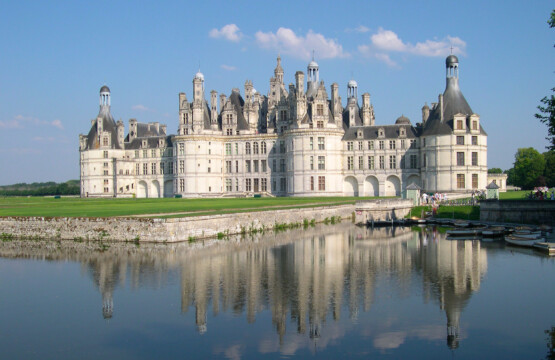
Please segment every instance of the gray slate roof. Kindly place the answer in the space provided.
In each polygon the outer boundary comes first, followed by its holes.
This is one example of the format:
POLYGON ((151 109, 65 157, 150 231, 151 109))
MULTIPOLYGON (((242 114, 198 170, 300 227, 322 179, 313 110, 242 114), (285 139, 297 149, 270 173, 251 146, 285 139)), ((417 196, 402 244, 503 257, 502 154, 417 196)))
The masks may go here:
POLYGON ((346 129, 342 140, 354 140, 358 139, 357 134, 358 130, 363 130, 363 140, 373 140, 378 139, 378 132, 380 128, 384 128, 384 139, 394 139, 399 138, 400 129, 403 128, 405 129, 406 139, 414 139, 418 136, 417 133, 417 129, 409 125, 376 125, 372 126, 354 126, 346 129))
MULTIPOLYGON (((101 106, 99 113, 97 118, 101 118, 103 131, 109 132, 111 137, 111 148, 116 149, 121 149, 118 143, 117 138, 117 129, 116 124, 113 117, 110 112, 109 106, 101 106)), ((91 128, 87 136, 87 141, 86 150, 97 149, 100 147, 100 142, 99 135, 97 129, 96 122, 91 128)))

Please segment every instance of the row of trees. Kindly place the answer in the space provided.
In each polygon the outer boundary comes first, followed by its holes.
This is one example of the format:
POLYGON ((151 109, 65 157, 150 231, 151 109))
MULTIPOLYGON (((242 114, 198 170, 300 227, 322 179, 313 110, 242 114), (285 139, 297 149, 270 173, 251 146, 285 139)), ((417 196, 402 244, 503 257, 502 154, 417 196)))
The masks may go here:
MULTIPOLYGON (((504 173, 508 174, 507 183, 508 184, 520 187, 525 190, 529 190, 539 186, 555 187, 555 150, 550 150, 542 154, 533 148, 520 148, 515 155, 515 160, 513 168, 504 171, 504 173)), ((488 170, 489 173, 500 173, 503 171, 500 168, 493 168, 488 170)))
POLYGON ((30 184, 24 183, 20 183, 12 185, 0 186, 0 196, 43 196, 66 195, 79 195, 80 193, 79 180, 70 180, 63 183, 48 182, 42 183, 34 183, 30 184))

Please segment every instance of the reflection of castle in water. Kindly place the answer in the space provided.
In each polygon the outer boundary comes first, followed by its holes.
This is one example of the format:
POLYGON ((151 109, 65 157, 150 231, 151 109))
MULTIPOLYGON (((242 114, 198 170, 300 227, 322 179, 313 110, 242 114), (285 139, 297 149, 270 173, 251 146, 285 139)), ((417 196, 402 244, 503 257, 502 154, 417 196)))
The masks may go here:
POLYGON ((347 223, 332 227, 324 226, 280 233, 258 234, 249 239, 213 242, 214 246, 191 245, 187 244, 133 248, 129 246, 113 247, 105 252, 76 251, 58 252, 50 258, 79 260, 102 294, 104 318, 111 318, 114 312, 113 293, 117 286, 129 282, 132 288, 145 286, 162 287, 170 274, 181 277, 181 310, 186 313, 194 306, 197 328, 200 333, 208 331, 207 314, 210 306, 214 315, 222 312, 245 313, 249 322, 254 322, 258 312, 269 309, 272 314, 272 320, 281 342, 290 323, 289 318, 297 325, 294 331, 318 339, 327 320, 340 318, 342 307, 347 308, 350 318, 357 320, 359 309, 368 312, 373 302, 375 285, 379 276, 394 276, 402 296, 408 295, 415 280, 422 281, 424 298, 434 300, 447 313, 447 345, 454 349, 458 346, 460 315, 473 293, 479 289, 481 279, 487 268, 487 256, 479 241, 445 241, 444 236, 428 228, 412 232, 410 228, 385 228, 375 229, 357 228, 347 223))

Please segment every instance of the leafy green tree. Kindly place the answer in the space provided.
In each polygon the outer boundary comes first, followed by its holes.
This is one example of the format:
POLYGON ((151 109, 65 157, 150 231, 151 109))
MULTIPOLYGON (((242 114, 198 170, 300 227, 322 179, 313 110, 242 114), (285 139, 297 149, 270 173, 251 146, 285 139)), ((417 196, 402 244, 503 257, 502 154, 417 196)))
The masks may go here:
POLYGON ((512 168, 504 171, 505 174, 507 174, 507 185, 515 185, 514 180, 514 168, 512 168))
POLYGON ((503 172, 501 168, 490 168, 489 170, 488 168, 488 173, 491 174, 502 174, 503 172))
MULTIPOLYGON (((552 95, 544 97, 541 101, 542 104, 537 107, 540 112, 535 114, 535 117, 539 119, 543 123, 547 125, 548 129, 548 135, 546 138, 551 144, 547 146, 549 150, 555 150, 555 97, 552 93, 552 95)), ((550 28, 555 28, 555 10, 553 10, 550 18, 548 21, 550 28)), ((552 92, 555 92, 555 88, 551 88, 552 92)))
POLYGON ((543 154, 545 161, 545 165, 544 176, 548 187, 555 187, 555 150, 550 150, 552 151, 544 152, 543 154))
POLYGON ((533 148, 520 148, 515 155, 514 170, 514 185, 519 186, 524 189, 532 189, 537 183, 539 177, 543 175, 545 167, 545 160, 542 154, 533 148))

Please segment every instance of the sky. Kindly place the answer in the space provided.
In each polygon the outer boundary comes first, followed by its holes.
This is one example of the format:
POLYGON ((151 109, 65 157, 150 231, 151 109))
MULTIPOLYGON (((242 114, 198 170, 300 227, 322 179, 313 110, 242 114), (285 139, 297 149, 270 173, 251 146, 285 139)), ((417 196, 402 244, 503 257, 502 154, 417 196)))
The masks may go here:
POLYGON ((295 71, 305 71, 313 55, 319 66, 319 74, 331 94, 330 85, 337 82, 345 106, 348 80, 355 79, 358 84, 359 103, 364 92, 370 93, 377 124, 392 124, 403 114, 414 124, 421 121, 421 106, 435 102, 445 88, 445 57, 452 52, 459 57, 459 81, 461 89, 473 111, 480 115, 482 125, 488 134, 488 167, 511 168, 517 148, 532 147, 545 152, 547 127, 534 117, 541 99, 554 87, 555 29, 549 29, 547 21, 554 6, 551 1, 537 0, 525 1, 397 1, 139 1, 0 1, 0 185, 23 182, 62 181, 79 178, 78 134, 87 134, 99 108, 99 90, 104 84, 111 88, 111 111, 114 118, 123 120, 128 131, 128 119, 167 124, 169 134, 176 134, 178 121, 178 94, 183 91, 191 98, 193 76, 199 69, 204 74, 206 95, 212 90, 229 95, 234 87, 243 90, 245 80, 251 80, 256 90, 267 95, 278 54, 282 57, 285 84, 294 83, 295 71))

